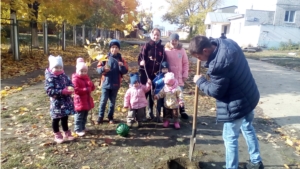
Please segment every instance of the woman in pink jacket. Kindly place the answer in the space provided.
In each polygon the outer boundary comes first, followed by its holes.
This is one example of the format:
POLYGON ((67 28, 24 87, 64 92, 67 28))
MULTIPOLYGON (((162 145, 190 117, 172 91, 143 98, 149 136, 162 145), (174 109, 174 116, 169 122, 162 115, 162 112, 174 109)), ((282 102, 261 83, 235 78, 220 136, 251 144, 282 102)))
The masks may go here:
POLYGON ((130 74, 130 87, 127 91, 125 95, 124 102, 124 108, 129 109, 127 119, 127 125, 131 128, 135 120, 138 122, 138 127, 142 127, 142 120, 147 117, 146 116, 146 107, 148 104, 145 93, 149 92, 151 88, 151 81, 149 78, 146 86, 141 84, 140 82, 139 73, 133 73, 135 74, 130 74))
MULTIPOLYGON (((169 72, 170 72, 174 73, 175 79, 179 80, 178 81, 178 84, 183 92, 184 82, 187 80, 188 76, 189 66, 189 62, 188 57, 184 48, 183 48, 181 43, 179 43, 179 35, 176 33, 174 33, 170 35, 170 42, 169 42, 165 45, 165 49, 166 59, 169 65, 169 72)), ((182 118, 184 119, 188 119, 188 115, 185 113, 185 109, 184 106, 180 108, 180 113, 182 118)))

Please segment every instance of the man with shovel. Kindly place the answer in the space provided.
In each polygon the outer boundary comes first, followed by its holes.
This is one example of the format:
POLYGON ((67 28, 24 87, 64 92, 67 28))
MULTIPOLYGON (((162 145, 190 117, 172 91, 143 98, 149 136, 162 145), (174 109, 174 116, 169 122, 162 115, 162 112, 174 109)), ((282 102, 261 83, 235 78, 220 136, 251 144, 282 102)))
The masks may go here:
POLYGON ((221 39, 221 38, 209 40, 207 37, 198 35, 192 39, 189 45, 189 51, 192 56, 202 61, 207 61, 205 65, 208 69, 207 73, 208 79, 203 75, 194 75, 194 81, 199 89, 206 94, 216 99, 217 115, 217 122, 224 122, 223 129, 223 138, 226 150, 226 169, 238 169, 238 141, 240 130, 241 129, 248 146, 248 150, 250 157, 250 162, 244 167, 247 169, 262 169, 264 168, 260 154, 259 145, 252 122, 254 117, 254 109, 259 101, 260 95, 256 84, 251 72, 247 61, 241 49, 236 42, 230 39, 221 39))

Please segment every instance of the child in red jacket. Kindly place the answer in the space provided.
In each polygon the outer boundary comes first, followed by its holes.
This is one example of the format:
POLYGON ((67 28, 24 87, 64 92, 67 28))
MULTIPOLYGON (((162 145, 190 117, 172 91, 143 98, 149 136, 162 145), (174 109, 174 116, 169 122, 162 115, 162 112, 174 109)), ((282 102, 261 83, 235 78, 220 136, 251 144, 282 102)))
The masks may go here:
POLYGON ((85 135, 86 128, 85 127, 89 110, 91 110, 94 106, 93 98, 91 96, 91 92, 95 90, 95 87, 93 83, 90 79, 87 74, 88 69, 84 62, 83 58, 78 58, 77 61, 76 67, 76 71, 77 72, 72 75, 72 81, 74 85, 74 102, 75 110, 76 112, 74 116, 75 124, 75 131, 77 135, 81 136, 85 135))

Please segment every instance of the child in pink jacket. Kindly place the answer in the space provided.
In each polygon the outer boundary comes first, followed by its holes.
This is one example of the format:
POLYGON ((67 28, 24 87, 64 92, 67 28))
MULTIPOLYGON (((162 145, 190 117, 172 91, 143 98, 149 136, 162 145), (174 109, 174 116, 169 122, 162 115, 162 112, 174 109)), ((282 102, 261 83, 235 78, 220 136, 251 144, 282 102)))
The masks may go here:
POLYGON ((138 127, 142 127, 142 121, 146 116, 146 107, 148 104, 145 93, 146 94, 151 88, 151 81, 149 78, 146 85, 142 85, 140 82, 139 74, 137 73, 133 73, 135 74, 130 74, 130 87, 127 91, 124 98, 124 108, 128 108, 129 109, 127 119, 127 125, 131 128, 135 120, 138 122, 138 127))
MULTIPOLYGON (((182 91, 183 91, 184 86, 184 82, 186 81, 188 77, 189 67, 189 62, 188 57, 184 48, 183 48, 181 43, 179 43, 179 35, 176 33, 172 33, 174 34, 171 34, 169 39, 170 41, 165 45, 165 49, 166 59, 169 65, 169 72, 173 72, 175 77, 178 81, 178 85, 179 85, 182 91)), ((185 109, 184 106, 180 108, 180 113, 182 118, 184 119, 188 119, 188 115, 185 113, 185 109)))

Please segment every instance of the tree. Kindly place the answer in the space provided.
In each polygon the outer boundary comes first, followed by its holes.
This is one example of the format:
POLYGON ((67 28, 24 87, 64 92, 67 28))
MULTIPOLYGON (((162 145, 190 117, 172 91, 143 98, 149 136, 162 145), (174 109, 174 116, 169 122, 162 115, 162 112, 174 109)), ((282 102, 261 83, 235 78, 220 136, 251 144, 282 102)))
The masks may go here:
POLYGON ((194 36, 193 35, 198 33, 203 34, 205 29, 204 21, 205 19, 206 14, 209 12, 221 2, 221 0, 166 0, 167 3, 169 3, 169 7, 168 12, 164 15, 163 15, 162 19, 171 23, 172 24, 176 24, 182 27, 185 26, 189 26, 190 28, 190 36, 194 36))

